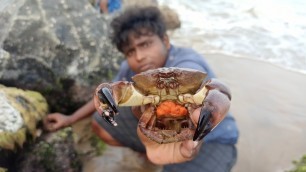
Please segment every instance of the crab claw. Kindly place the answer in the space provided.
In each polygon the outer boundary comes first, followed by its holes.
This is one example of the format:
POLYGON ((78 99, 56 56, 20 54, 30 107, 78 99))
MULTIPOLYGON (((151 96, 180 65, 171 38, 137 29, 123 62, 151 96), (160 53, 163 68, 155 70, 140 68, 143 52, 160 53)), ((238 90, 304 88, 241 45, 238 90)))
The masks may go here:
POLYGON ((226 114, 228 111, 230 106, 231 94, 229 89, 223 84, 220 81, 213 79, 209 81, 208 82, 205 86, 207 88, 208 92, 203 103, 198 122, 196 130, 193 138, 194 142, 202 139, 210 132, 225 118, 226 114))
POLYGON ((198 141, 204 138, 212 129, 212 122, 211 124, 210 119, 212 115, 211 110, 210 110, 204 106, 201 110, 197 126, 195 133, 193 137, 193 141, 198 141))
POLYGON ((114 118, 115 114, 118 114, 118 110, 117 106, 109 89, 110 88, 102 87, 98 92, 98 97, 101 102, 107 105, 107 108, 103 109, 101 116, 110 124, 114 126, 117 126, 117 124, 114 118))

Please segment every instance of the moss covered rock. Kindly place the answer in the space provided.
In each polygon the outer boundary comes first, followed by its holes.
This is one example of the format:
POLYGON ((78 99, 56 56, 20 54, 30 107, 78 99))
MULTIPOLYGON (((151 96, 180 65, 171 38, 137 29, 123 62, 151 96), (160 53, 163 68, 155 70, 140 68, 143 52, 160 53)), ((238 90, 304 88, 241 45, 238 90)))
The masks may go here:
POLYGON ((37 171, 42 172, 58 171, 80 172, 82 167, 82 162, 81 162, 78 154, 74 148, 74 134, 71 128, 67 128, 63 129, 56 132, 43 134, 43 135, 27 146, 20 152, 18 158, 18 162, 14 165, 16 165, 16 171, 21 172, 37 171))
POLYGON ((17 146, 22 147, 26 139, 26 134, 29 133, 34 139, 36 136, 36 126, 39 121, 47 114, 48 110, 48 106, 46 101, 44 97, 40 93, 32 91, 27 91, 15 88, 9 87, 5 87, 0 85, 0 117, 1 121, 0 130, 0 149, 16 150, 15 149, 17 146))
POLYGON ((295 166, 296 167, 288 172, 306 172, 306 154, 299 160, 293 161, 293 163, 295 166))

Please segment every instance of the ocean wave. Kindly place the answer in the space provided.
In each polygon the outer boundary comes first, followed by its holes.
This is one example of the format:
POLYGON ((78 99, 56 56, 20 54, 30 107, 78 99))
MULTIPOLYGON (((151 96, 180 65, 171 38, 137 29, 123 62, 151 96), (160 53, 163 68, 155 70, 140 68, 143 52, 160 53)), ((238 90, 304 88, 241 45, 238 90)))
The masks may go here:
POLYGON ((196 0, 192 1, 180 0, 170 0, 164 1, 160 0, 159 3, 168 5, 179 13, 182 23, 182 27, 170 35, 181 43, 192 46, 203 53, 217 52, 237 55, 238 56, 244 56, 260 60, 264 60, 290 70, 306 73, 306 37, 306 14, 303 9, 306 7, 306 3, 301 0, 281 0, 277 1, 273 0, 264 1, 238 0, 231 1, 221 0, 196 0))

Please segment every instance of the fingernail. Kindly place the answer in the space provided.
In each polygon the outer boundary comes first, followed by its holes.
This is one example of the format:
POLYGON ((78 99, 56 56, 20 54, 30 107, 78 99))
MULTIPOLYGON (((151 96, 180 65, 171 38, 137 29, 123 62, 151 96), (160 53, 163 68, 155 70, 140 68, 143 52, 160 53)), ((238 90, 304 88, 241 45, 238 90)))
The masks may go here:
POLYGON ((199 142, 198 141, 194 141, 193 144, 193 148, 196 148, 199 144, 199 142))

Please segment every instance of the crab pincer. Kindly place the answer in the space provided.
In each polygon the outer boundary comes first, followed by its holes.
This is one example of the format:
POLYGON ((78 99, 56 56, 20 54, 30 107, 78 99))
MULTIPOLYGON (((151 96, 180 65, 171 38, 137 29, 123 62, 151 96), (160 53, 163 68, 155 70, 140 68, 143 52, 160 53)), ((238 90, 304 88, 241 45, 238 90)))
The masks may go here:
POLYGON ((193 137, 193 141, 197 141, 202 139, 212 130, 212 126, 210 121, 211 115, 211 111, 203 107, 201 110, 198 122, 197 127, 195 131, 195 133, 193 137))
POLYGON ((229 89, 219 81, 215 79, 213 79, 208 81, 205 85, 206 89, 208 90, 205 98, 203 102, 198 122, 193 138, 194 142, 202 139, 209 133, 224 119, 225 115, 228 111, 230 106, 231 94, 229 89))
POLYGON ((107 105, 107 107, 103 109, 102 113, 100 115, 110 124, 114 126, 117 126, 117 124, 114 118, 115 115, 119 113, 118 112, 117 106, 111 93, 110 89, 106 87, 103 87, 97 91, 97 94, 99 101, 107 105))

